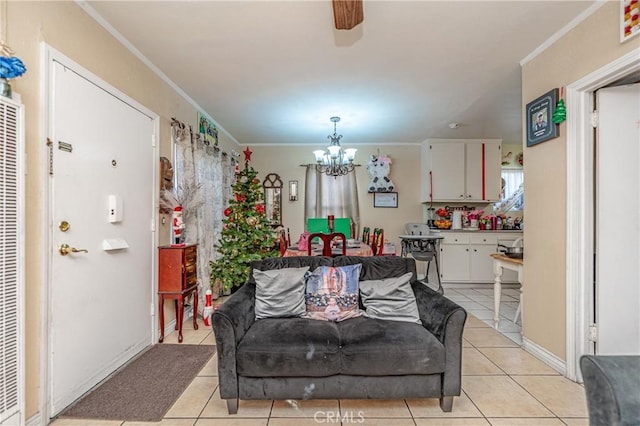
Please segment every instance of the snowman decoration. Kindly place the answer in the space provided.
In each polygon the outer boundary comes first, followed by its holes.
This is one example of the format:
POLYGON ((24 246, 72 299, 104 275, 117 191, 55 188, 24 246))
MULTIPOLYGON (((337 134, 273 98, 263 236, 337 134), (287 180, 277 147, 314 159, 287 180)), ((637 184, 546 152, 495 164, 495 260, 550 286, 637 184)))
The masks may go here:
POLYGON ((366 166, 370 179, 368 186, 368 192, 392 192, 395 187, 393 182, 388 176, 390 172, 391 159, 385 155, 371 155, 370 159, 366 166))

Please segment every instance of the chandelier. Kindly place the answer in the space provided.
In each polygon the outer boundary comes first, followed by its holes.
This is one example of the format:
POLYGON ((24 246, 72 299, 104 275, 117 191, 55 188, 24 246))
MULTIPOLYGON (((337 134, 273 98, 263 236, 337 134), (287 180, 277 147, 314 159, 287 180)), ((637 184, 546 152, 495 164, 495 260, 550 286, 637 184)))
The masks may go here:
POLYGON ((326 151, 320 150, 313 151, 316 159, 316 170, 321 173, 336 177, 348 174, 354 170, 355 166, 353 162, 357 149, 349 148, 343 150, 340 144, 341 135, 337 135, 336 130, 336 123, 340 121, 340 117, 331 117, 330 121, 334 123, 334 134, 327 136, 331 142, 326 151))

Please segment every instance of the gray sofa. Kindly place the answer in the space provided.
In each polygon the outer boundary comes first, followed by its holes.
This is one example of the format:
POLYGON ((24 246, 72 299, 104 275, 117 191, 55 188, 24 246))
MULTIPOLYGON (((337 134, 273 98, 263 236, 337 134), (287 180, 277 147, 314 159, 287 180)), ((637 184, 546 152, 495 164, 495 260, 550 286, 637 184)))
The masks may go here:
POLYGON ((603 356, 583 355, 580 359, 580 366, 583 377, 589 415, 589 424, 593 426, 623 426, 640 425, 640 356, 635 355, 621 356, 608 355, 603 356))
POLYGON ((301 318, 270 318, 255 320, 255 283, 252 272, 248 281, 211 315, 217 346, 220 397, 226 399, 229 413, 237 413, 239 399, 250 400, 319 399, 370 399, 439 398, 442 411, 451 411, 454 396, 460 396, 462 336, 466 310, 417 281, 414 259, 391 256, 365 257, 342 256, 333 258, 313 256, 273 258, 252 262, 251 270, 268 270, 309 266, 311 271, 321 265, 340 266, 362 263, 360 281, 396 277, 412 271, 411 286, 415 295, 421 324, 359 317, 339 322, 332 322, 301 318))

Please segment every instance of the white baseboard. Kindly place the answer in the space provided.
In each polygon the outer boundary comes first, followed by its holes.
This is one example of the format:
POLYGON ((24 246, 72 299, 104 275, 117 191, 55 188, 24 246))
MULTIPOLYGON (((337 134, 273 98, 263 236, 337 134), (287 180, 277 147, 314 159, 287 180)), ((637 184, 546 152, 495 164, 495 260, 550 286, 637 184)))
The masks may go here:
POLYGON ((28 419, 27 420, 25 426, 39 426, 43 425, 40 412, 38 412, 28 419))
MULTIPOLYGON (((462 289, 468 288, 479 289, 477 288, 486 289, 494 289, 494 283, 476 283, 478 282, 469 283, 445 282, 442 283, 443 288, 462 289)), ((521 287, 519 283, 502 282, 502 289, 518 289, 521 287)))
POLYGON ((530 340, 523 336, 522 342, 522 348, 561 374, 566 377, 566 362, 554 354, 530 340))

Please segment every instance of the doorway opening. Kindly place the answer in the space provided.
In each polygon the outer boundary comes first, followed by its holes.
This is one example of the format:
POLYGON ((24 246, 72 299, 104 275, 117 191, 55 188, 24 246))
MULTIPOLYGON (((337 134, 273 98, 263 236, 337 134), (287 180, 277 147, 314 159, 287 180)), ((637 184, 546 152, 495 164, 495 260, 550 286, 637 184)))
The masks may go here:
POLYGON ((566 375, 571 380, 582 382, 579 361, 580 355, 593 353, 593 347, 589 339, 589 330, 594 303, 593 284, 594 280, 595 226, 594 210, 595 206, 594 188, 595 170, 594 130, 592 124, 592 112, 594 108, 594 93, 599 89, 640 71, 640 48, 632 51, 598 70, 567 86, 567 104, 573 106, 568 109, 567 132, 567 243, 566 251, 567 265, 566 281, 567 307, 566 375))

